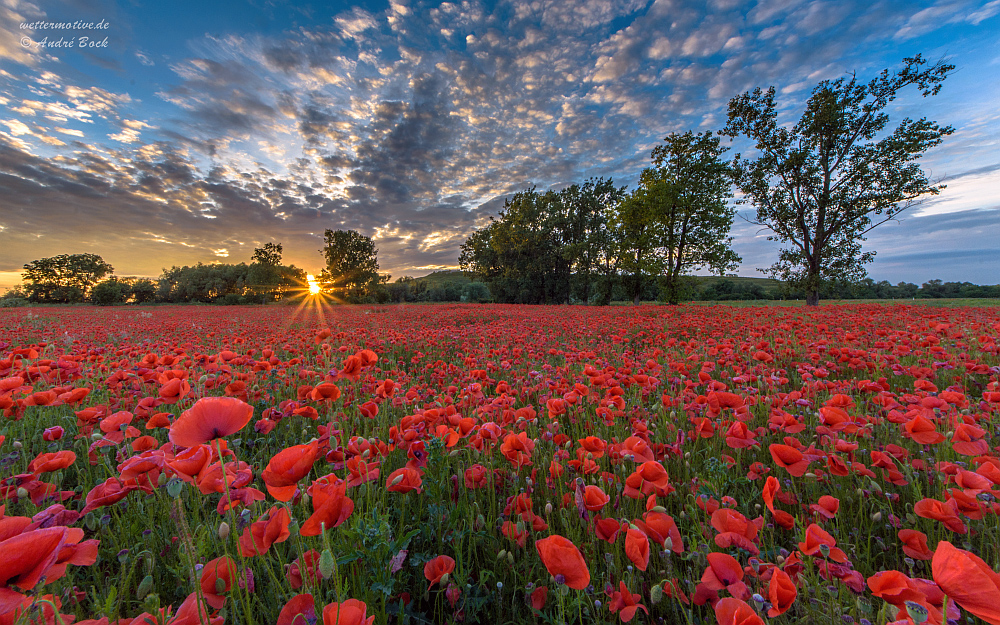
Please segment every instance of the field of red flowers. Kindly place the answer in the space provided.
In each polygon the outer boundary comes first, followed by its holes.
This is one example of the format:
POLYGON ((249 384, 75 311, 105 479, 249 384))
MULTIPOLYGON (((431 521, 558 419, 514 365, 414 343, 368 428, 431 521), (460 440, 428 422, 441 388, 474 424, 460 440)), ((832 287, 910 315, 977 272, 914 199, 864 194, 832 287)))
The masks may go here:
POLYGON ((437 305, 409 307, 196 307, 0 310, 0 623, 148 624, 603 623, 1000 623, 1000 446, 1000 310, 873 305, 790 308, 676 307, 600 308, 437 305))

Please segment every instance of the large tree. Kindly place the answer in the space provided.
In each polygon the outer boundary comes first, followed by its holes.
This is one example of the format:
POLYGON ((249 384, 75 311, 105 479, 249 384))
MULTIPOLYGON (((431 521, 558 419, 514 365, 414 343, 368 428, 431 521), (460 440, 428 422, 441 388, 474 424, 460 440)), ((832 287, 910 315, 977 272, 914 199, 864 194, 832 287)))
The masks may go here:
POLYGON ((559 192, 561 215, 560 214, 563 256, 568 260, 572 272, 571 293, 582 302, 589 303, 594 291, 593 287, 600 275, 605 251, 612 246, 611 234, 608 226, 611 210, 621 202, 625 195, 625 187, 615 187, 612 179, 592 178, 581 184, 573 184, 559 192))
POLYGON ((544 303, 562 303, 568 301, 571 261, 563 252, 564 230, 567 224, 559 194, 552 191, 540 195, 532 187, 505 201, 504 207, 496 218, 492 218, 487 226, 475 232, 463 245, 459 260, 460 267, 474 278, 486 283, 495 302, 537 304, 544 303))
POLYGON ((904 119, 890 132, 884 132, 890 119, 885 110, 903 88, 915 84, 924 96, 938 94, 943 81, 954 66, 940 61, 928 67, 922 56, 904 59, 902 70, 891 72, 887 69, 868 82, 859 82, 855 75, 820 82, 810 96, 801 119, 793 126, 778 125, 774 86, 763 93, 759 88, 733 98, 728 105, 728 123, 722 134, 732 137, 745 136, 754 142, 758 155, 747 160, 738 153, 731 164, 734 182, 756 208, 756 223, 772 231, 768 239, 785 243, 778 261, 768 272, 806 291, 808 305, 817 305, 822 284, 832 281, 856 282, 865 277, 864 265, 874 259, 875 251, 861 251, 861 243, 870 230, 892 219, 922 196, 935 195, 945 186, 932 184, 915 160, 954 130, 925 119, 904 119))
POLYGON ((69 303, 80 302, 87 298, 92 287, 107 275, 113 273, 113 267, 96 254, 65 254, 41 259, 23 265, 23 279, 25 283, 25 291, 31 301, 51 303, 69 303))
POLYGON ((319 251, 325 256, 327 266, 320 274, 318 281, 325 291, 346 301, 356 303, 366 301, 374 297, 379 286, 388 280, 388 276, 380 276, 377 255, 377 249, 372 239, 353 230, 326 230, 324 234, 325 247, 319 251))
POLYGON ((621 267, 626 275, 625 286, 630 297, 637 304, 646 279, 659 278, 662 296, 671 304, 678 304, 682 295, 682 277, 695 269, 708 269, 720 275, 735 267, 742 259, 732 251, 729 233, 735 212, 728 200, 732 197, 728 166, 720 157, 727 150, 711 132, 697 133, 688 132, 666 136, 664 145, 656 146, 651 154, 652 166, 641 171, 639 185, 620 206, 614 222, 619 232, 621 267))
POLYGON ((255 298, 263 303, 277 299, 289 288, 304 287, 306 277, 304 271, 294 266, 285 266, 281 264, 283 248, 281 243, 269 243, 260 248, 255 248, 247 273, 246 284, 249 290, 255 298))

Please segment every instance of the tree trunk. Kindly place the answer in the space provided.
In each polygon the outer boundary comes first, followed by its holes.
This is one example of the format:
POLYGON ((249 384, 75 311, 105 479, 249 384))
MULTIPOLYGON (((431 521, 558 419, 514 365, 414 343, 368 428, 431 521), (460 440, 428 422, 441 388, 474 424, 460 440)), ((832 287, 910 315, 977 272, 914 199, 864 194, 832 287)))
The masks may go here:
POLYGON ((640 301, 640 297, 641 293, 640 292, 636 292, 636 293, 633 300, 633 305, 635 306, 639 305, 640 301))
POLYGON ((807 292, 806 303, 807 306, 818 306, 820 297, 818 289, 813 288, 807 292))

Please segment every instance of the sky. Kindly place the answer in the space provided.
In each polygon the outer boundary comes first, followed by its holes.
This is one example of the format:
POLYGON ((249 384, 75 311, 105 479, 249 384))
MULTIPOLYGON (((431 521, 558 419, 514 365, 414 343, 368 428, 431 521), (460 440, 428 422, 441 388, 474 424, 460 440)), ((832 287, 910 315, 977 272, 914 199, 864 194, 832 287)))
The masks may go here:
MULTIPOLYGON (((248 262, 255 247, 280 241, 286 261, 318 274, 324 229, 353 229, 375 239, 382 271, 397 277, 456 267, 461 243, 501 209, 505 198, 525 188, 556 189, 599 176, 633 188, 653 149, 670 132, 720 130, 730 98, 757 87, 776 87, 780 123, 794 123, 816 83, 854 73, 864 81, 916 54, 957 65, 938 96, 923 99, 913 86, 889 106, 890 128, 905 117, 927 117, 956 130, 920 160, 931 180, 947 184, 945 191, 871 232, 864 248, 878 251, 868 273, 875 280, 922 282, 934 279, 1000 284, 1000 44, 1000 0, 708 0, 536 0, 432 2, 398 0, 352 3, 54 0, 0 0, 0 290, 19 281, 22 264, 56 254, 97 253, 121 275, 158 276, 163 268, 206 262, 248 262)), ((739 217, 733 227, 734 249, 744 258, 738 274, 752 277, 777 259, 779 245, 739 217)), ((725 139, 734 154, 750 147, 725 139)))

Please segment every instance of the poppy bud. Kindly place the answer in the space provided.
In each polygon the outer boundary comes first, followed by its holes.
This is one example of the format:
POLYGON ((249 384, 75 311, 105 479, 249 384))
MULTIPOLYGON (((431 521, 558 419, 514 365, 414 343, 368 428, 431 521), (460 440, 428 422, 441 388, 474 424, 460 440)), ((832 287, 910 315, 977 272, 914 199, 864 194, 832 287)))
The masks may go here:
POLYGON ((551 502, 547 502, 544 509, 546 516, 548 516, 552 514, 553 508, 551 502))
POLYGON ((524 533, 525 529, 525 526, 523 520, 519 520, 516 524, 516 529, 519 534, 524 533))
POLYGON ((172 497, 179 497, 182 491, 184 486, 184 482, 177 478, 173 478, 168 481, 167 488, 168 494, 172 497))
POLYGON ((671 551, 673 546, 672 537, 671 539, 668 535, 664 540, 663 546, 666 551, 671 551))
POLYGON ((224 579, 220 578, 216 578, 214 586, 217 594, 220 594, 226 591, 226 583, 224 579))
POLYGON ((27 498, 29 495, 28 491, 23 487, 18 487, 17 491, 17 495, 18 499, 20 499, 27 498))
POLYGON ((882 515, 880 511, 877 511, 871 515, 871 517, 872 521, 876 522, 880 522, 882 518, 882 515))
POLYGON ((328 579, 333 575, 335 562, 334 562, 332 553, 329 549, 325 549, 321 555, 319 563, 319 570, 324 579, 328 579))
POLYGON ((225 541, 227 540, 230 534, 230 528, 227 522, 223 521, 219 525, 217 534, 220 540, 225 541))
POLYGON ((450 575, 448 573, 444 573, 441 577, 440 580, 440 584, 443 585, 447 585, 450 579, 450 575))
POLYGON ((22 443, 19 441, 14 441, 12 444, 13 448, 16 449, 21 449, 22 447, 22 443))
POLYGON ((815 478, 817 477, 815 473, 809 472, 808 472, 803 475, 806 477, 811 478, 815 478))
POLYGON ((157 485, 161 487, 165 485, 168 481, 169 480, 168 476, 164 473, 160 473, 157 478, 157 485))
POLYGON ((905 605, 910 618, 918 625, 927 621, 929 616, 928 610, 918 603, 911 601, 905 601, 905 605))
POLYGON ((497 555, 497 561, 506 557, 506 550, 501 550, 497 555))
MULTIPOLYGON (((95 441, 101 440, 104 438, 103 434, 99 433, 93 433, 90 438, 95 441)), ((19 441, 15 441, 14 446, 14 447, 19 449, 20 445, 19 441)))
POLYGON ((657 505, 655 506, 649 510, 651 512, 664 513, 667 511, 666 510, 663 506, 657 505))
POLYGON ((136 591, 136 597, 139 599, 144 599, 149 593, 152 587, 153 583, 153 579, 152 575, 146 575, 140 583, 136 591))
POLYGON ((402 482, 404 478, 404 474, 399 474, 401 475, 398 475, 390 482, 389 486, 395 486, 402 482))
POLYGON ((663 596, 663 592, 662 588, 659 584, 652 587, 650 591, 650 602, 655 605, 661 601, 663 596))
POLYGON ((510 565, 513 565, 514 561, 514 556, 512 552, 507 552, 507 560, 510 565))

